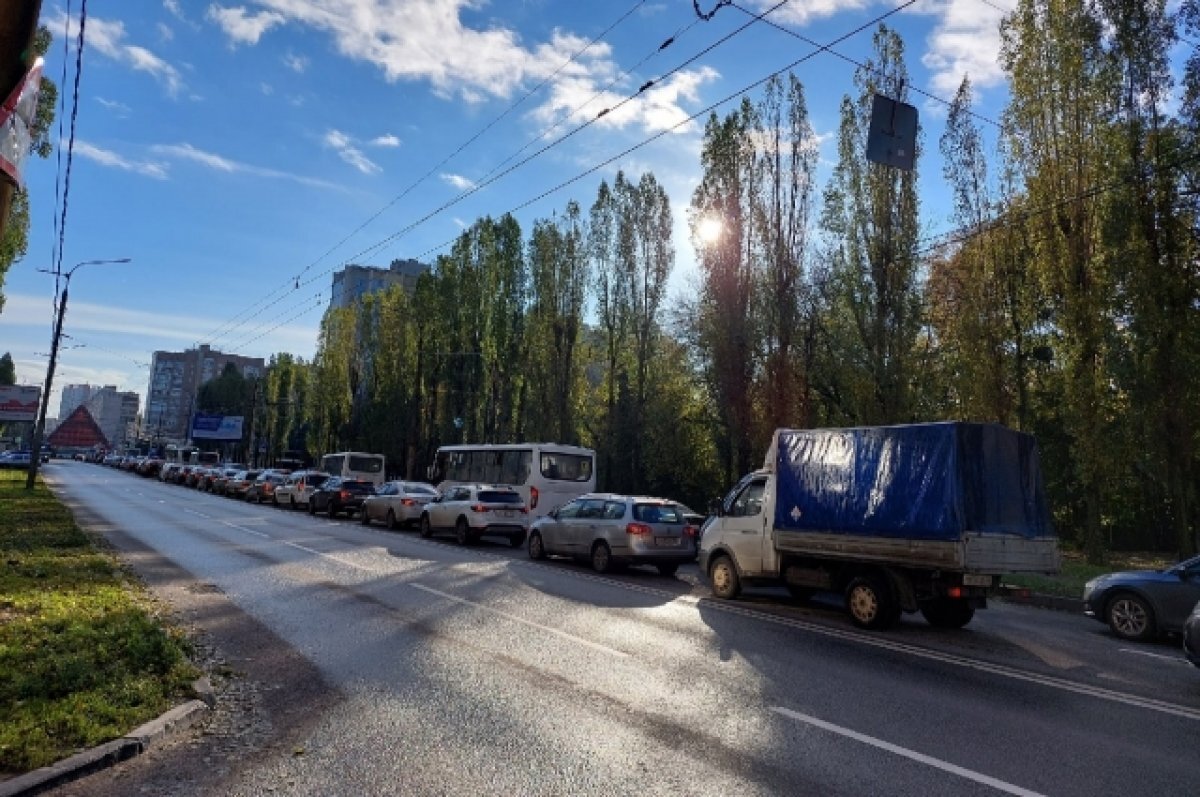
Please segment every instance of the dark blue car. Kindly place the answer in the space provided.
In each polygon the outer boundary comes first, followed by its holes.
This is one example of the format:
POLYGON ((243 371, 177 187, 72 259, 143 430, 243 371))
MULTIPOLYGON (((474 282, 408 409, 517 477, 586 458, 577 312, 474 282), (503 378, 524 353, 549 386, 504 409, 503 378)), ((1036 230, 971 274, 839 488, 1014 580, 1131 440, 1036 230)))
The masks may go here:
POLYGON ((1161 634, 1182 632, 1189 617, 1200 598, 1200 556, 1183 561, 1163 570, 1130 571, 1107 574, 1087 582, 1084 590, 1085 614, 1108 624, 1116 635, 1126 640, 1149 640, 1161 634))

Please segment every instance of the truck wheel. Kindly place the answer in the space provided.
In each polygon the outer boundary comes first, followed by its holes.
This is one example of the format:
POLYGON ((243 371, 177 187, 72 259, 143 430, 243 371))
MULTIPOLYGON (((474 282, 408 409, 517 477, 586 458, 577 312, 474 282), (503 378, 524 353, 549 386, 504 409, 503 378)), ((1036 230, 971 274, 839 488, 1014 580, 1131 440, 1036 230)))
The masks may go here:
POLYGON ((713 592, 716 597, 728 600, 736 598, 740 591, 740 580, 735 566, 729 556, 720 556, 712 563, 709 574, 713 592))
POLYGON ((946 598, 935 598, 921 604, 920 611, 930 625, 939 628, 958 629, 967 625, 974 616, 975 608, 968 601, 946 598))
POLYGON ((1153 611, 1145 600, 1134 594, 1125 592, 1115 595, 1108 601, 1105 610, 1105 617, 1113 632, 1120 638, 1132 641, 1144 641, 1154 636, 1154 626, 1153 611))
POLYGON ((860 576, 851 580, 845 592, 845 604, 853 623, 861 628, 872 630, 884 630, 890 627, 898 620, 901 610, 899 605, 892 596, 891 592, 880 579, 870 576, 860 576))

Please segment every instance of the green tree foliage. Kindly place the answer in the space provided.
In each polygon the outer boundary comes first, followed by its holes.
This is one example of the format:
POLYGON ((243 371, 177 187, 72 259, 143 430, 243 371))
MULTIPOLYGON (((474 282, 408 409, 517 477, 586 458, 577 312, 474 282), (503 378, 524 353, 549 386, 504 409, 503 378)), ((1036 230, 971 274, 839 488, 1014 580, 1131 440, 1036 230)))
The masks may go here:
MULTIPOLYGON (((866 161, 865 155, 873 95, 880 93, 905 102, 908 82, 903 43, 896 33, 881 25, 874 37, 874 56, 855 72, 855 84, 861 93, 855 98, 843 98, 838 139, 838 161, 826 190, 822 223, 829 240, 829 276, 827 299, 828 350, 823 374, 827 395, 836 401, 839 415, 859 423, 877 424, 912 421, 918 401, 914 393, 919 377, 914 366, 922 320, 919 283, 917 174, 866 161)), ((921 148, 918 141, 916 157, 919 162, 921 148)))
POLYGON ((8 386, 16 384, 16 377, 15 364, 10 352, 5 352, 0 358, 0 386, 8 386))
POLYGON ((207 413, 237 415, 250 415, 254 381, 244 377, 233 363, 227 363, 220 375, 201 386, 197 398, 197 411, 207 413))
MULTIPOLYGON (((4 305, 3 287, 5 276, 10 267, 25 255, 28 246, 29 210, 28 196, 22 188, 14 192, 8 218, 3 225, 3 232, 0 236, 0 311, 4 305)), ((31 132, 30 153, 46 159, 53 151, 50 136, 58 95, 57 85, 44 75, 41 79, 37 107, 31 132)), ((34 39, 34 50, 40 56, 44 55, 52 43, 52 37, 48 28, 42 26, 36 31, 34 39)))

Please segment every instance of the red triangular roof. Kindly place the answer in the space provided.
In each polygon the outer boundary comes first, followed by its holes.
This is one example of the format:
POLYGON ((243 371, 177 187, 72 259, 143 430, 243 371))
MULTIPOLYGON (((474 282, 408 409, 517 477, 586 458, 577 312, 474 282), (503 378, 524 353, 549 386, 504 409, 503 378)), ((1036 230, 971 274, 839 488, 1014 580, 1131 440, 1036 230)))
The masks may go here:
POLYGON ((98 447, 109 448, 109 443, 90 412, 86 407, 81 405, 48 436, 48 443, 55 448, 93 448, 98 447))

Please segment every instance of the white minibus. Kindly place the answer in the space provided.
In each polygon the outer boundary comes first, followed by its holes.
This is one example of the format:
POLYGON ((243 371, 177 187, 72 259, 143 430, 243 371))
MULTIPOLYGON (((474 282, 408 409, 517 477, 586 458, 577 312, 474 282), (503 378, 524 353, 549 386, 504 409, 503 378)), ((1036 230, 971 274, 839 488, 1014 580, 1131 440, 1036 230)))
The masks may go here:
POLYGON ((449 486, 471 484, 501 484, 519 489, 532 518, 543 516, 576 497, 595 490, 595 452, 589 448, 551 443, 520 443, 516 444, 468 444, 443 446, 439 448, 427 474, 430 482, 443 492, 449 486))
POLYGON ((359 452, 340 452, 323 456, 320 463, 320 470, 333 476, 341 478, 368 481, 378 486, 385 482, 385 459, 384 455, 359 452))

